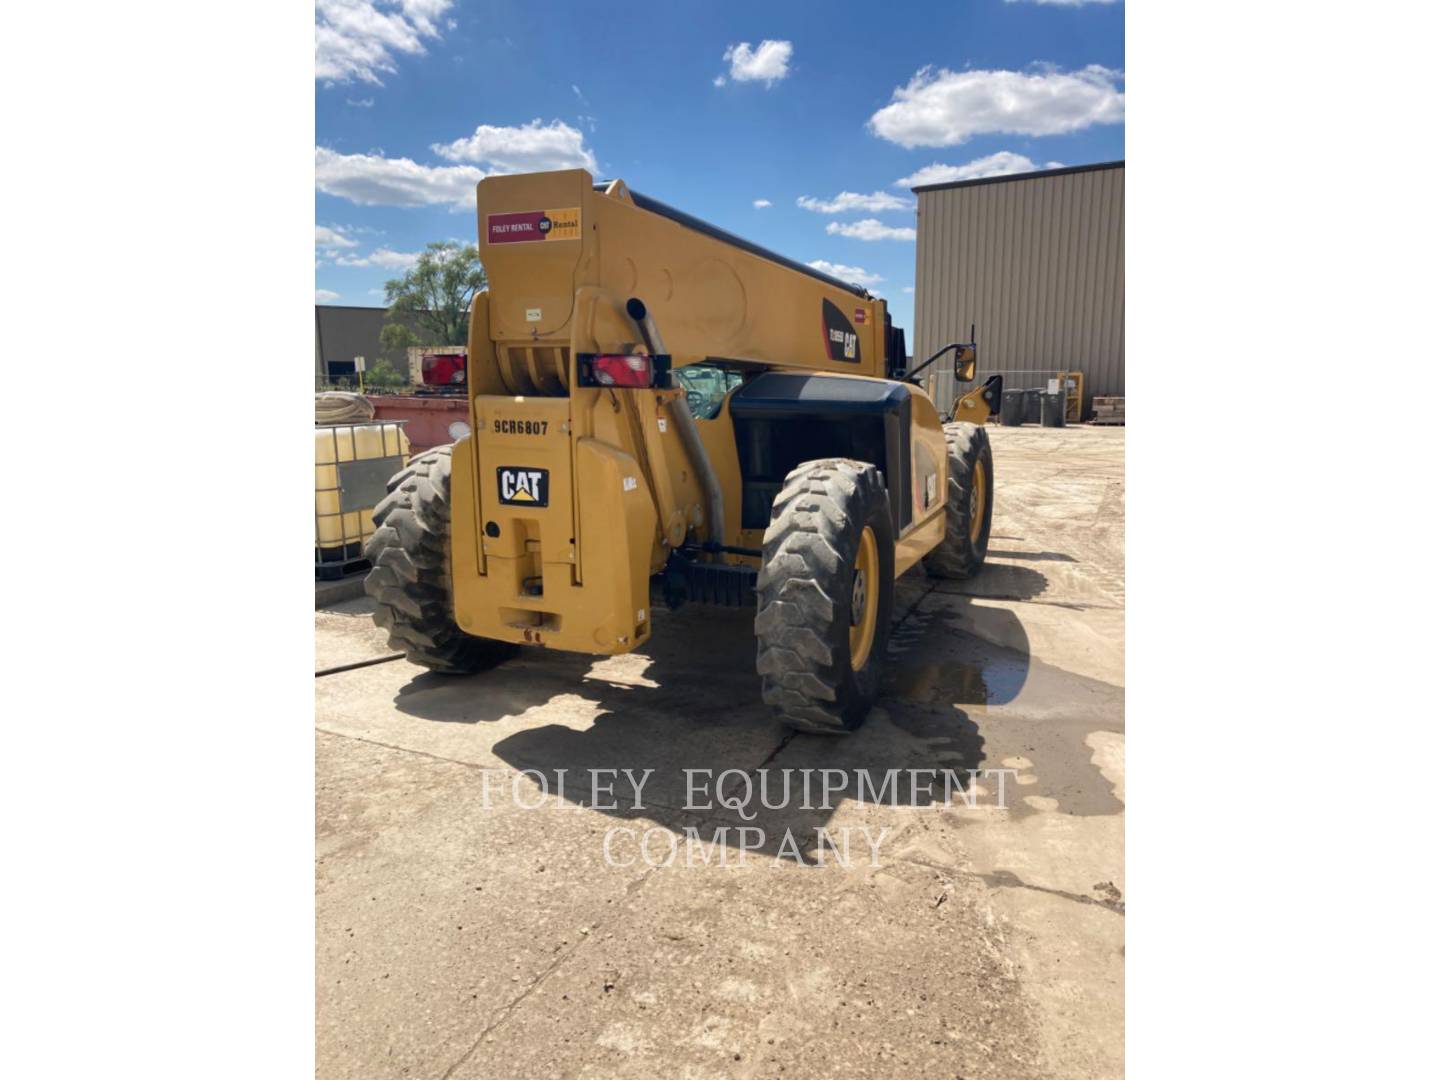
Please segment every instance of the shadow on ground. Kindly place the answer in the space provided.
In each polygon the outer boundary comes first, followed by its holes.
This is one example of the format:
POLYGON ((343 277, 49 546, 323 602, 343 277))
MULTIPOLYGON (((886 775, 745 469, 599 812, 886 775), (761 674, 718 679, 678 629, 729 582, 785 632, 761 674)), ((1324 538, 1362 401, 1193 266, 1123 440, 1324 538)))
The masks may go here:
POLYGON ((1035 561, 1052 561, 1070 563, 1078 562, 1074 557, 1066 553, 1049 551, 1036 552, 999 550, 991 548, 988 552, 988 558, 1008 558, 1035 561))
POLYGON ((751 612, 693 605, 675 613, 656 610, 654 635, 638 653, 604 659, 529 649, 489 672, 465 679, 421 673, 400 689, 394 701, 400 712, 429 723, 522 725, 493 745, 493 753, 515 770, 532 770, 535 782, 554 795, 564 783, 564 801, 618 818, 656 822, 678 833, 693 826, 705 840, 773 854, 788 832, 809 852, 817 829, 827 826, 844 799, 922 807, 949 800, 944 781, 950 773, 949 793, 968 794, 975 770, 987 769, 985 742, 967 708, 1012 701, 1026 681, 1029 653, 998 649, 947 628, 943 611, 923 610, 934 585, 922 578, 898 591, 886 681, 876 708, 858 732, 838 737, 800 735, 783 728, 760 699, 751 612), (598 770, 616 770, 613 792, 592 790, 590 777, 598 770), (625 771, 637 778, 653 769, 637 808, 625 771), (748 795, 745 809, 724 808, 720 798, 748 795), (759 847, 754 833, 739 834, 740 827, 763 830, 759 847))
POLYGON ((989 599, 1024 601, 1036 599, 1047 591, 1049 584, 1046 575, 1030 567, 993 563, 987 563, 980 575, 970 580, 944 582, 943 591, 989 599))

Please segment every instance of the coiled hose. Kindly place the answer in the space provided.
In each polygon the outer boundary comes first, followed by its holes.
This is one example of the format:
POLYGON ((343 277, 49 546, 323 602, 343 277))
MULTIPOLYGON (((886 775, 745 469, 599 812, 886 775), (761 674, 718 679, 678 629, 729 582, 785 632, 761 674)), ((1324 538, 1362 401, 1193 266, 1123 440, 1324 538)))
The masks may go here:
POLYGON ((315 394, 315 424, 321 425, 363 422, 373 420, 375 413, 374 405, 364 396, 358 393, 339 391, 328 391, 315 394))

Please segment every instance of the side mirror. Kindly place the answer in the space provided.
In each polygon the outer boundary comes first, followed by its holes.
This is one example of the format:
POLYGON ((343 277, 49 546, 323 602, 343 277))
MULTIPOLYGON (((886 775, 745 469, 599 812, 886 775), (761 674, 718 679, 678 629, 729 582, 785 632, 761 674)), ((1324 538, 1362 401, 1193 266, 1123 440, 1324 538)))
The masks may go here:
POLYGON ((974 345, 968 345, 956 350, 955 354, 954 373, 956 380, 960 382, 969 382, 974 379, 976 368, 976 351, 974 345))

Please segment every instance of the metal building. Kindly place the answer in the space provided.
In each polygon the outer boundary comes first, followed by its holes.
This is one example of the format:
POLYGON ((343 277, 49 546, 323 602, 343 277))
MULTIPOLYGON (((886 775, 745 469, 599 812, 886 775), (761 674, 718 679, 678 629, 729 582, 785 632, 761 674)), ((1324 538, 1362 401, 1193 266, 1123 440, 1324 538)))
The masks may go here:
POLYGON ((353 375, 355 356, 365 356, 370 363, 382 357, 390 361, 397 371, 407 372, 407 357, 404 349, 384 350, 380 343, 380 334, 386 320, 387 308, 316 304, 315 309, 316 370, 317 386, 328 379, 353 375))
MULTIPOLYGON (((972 322, 976 326, 979 379, 1002 373, 1008 387, 1042 386, 1059 371, 1081 371, 1084 376, 1085 416, 1095 395, 1124 395, 1124 161, 1119 161, 915 187, 919 200, 913 353, 916 364, 949 342, 968 341, 972 322)), ((953 399, 953 377, 947 369, 937 386, 942 400, 953 399)))

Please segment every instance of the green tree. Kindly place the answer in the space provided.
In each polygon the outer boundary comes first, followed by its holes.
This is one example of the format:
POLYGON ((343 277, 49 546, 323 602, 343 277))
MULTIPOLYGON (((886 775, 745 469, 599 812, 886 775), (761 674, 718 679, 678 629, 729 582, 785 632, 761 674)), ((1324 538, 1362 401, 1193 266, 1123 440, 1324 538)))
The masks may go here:
POLYGON ((367 369, 364 374, 364 381, 367 387, 382 388, 398 388, 406 385, 408 380, 388 359, 379 358, 367 364, 367 369))
POLYGON ((467 343, 469 306, 474 293, 486 288, 487 280, 475 245, 461 245, 454 242, 431 242, 404 276, 385 282, 388 316, 381 333, 381 344, 386 349, 402 350, 415 345, 458 345, 467 343))

